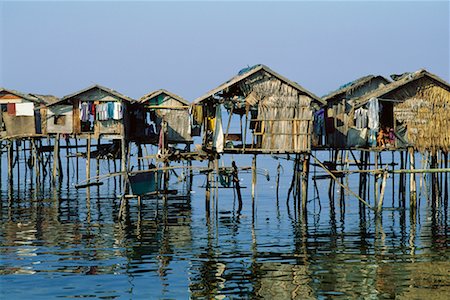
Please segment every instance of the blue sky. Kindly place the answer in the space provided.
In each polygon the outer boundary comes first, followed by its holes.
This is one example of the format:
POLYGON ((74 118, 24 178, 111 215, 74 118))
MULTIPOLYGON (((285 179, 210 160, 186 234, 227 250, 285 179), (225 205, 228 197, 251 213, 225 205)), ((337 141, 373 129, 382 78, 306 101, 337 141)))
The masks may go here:
POLYGON ((94 2, 14 2, 2 1, 0 5, 0 86, 25 91, 63 96, 95 83, 107 86, 136 99, 154 89, 167 88, 191 101, 235 75, 241 68, 261 62, 316 94, 322 95, 349 81, 368 74, 388 75, 425 68, 449 81, 449 1, 433 2, 338 2, 334 1, 312 2, 232 2, 114 2, 110 1, 94 2))

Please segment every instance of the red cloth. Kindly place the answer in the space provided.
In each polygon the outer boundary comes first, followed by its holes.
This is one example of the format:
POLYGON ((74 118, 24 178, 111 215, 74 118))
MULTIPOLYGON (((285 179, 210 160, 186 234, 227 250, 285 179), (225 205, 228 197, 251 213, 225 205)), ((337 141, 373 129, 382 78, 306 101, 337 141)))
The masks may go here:
POLYGON ((7 111, 9 115, 14 116, 16 115, 16 108, 15 103, 8 103, 7 106, 7 111))

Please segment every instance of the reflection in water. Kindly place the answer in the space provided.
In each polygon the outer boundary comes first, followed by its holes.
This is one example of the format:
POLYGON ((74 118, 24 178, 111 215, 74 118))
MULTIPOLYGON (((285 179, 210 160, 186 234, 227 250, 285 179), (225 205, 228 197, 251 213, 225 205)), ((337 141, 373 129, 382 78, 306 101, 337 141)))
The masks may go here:
POLYGON ((280 202, 276 197, 275 187, 259 186, 257 214, 252 216, 251 199, 243 188, 244 207, 238 215, 232 190, 220 191, 211 215, 207 219, 204 208, 204 196, 199 189, 190 197, 174 196, 167 199, 144 199, 140 207, 135 199, 130 199, 123 219, 118 220, 119 196, 115 192, 113 179, 98 187, 77 191, 64 182, 52 190, 42 185, 40 190, 29 180, 26 188, 10 190, 4 182, 1 196, 0 217, 1 262, 0 275, 0 294, 2 298, 33 298, 72 297, 127 298, 268 298, 280 299, 355 298, 448 299, 450 294, 450 276, 448 224, 448 199, 435 204, 424 198, 416 210, 405 208, 387 209, 378 217, 344 194, 340 194, 336 201, 327 197, 328 183, 314 183, 311 193, 318 193, 311 200, 308 217, 298 213, 291 200, 286 206, 282 193, 287 189, 280 178, 280 202))

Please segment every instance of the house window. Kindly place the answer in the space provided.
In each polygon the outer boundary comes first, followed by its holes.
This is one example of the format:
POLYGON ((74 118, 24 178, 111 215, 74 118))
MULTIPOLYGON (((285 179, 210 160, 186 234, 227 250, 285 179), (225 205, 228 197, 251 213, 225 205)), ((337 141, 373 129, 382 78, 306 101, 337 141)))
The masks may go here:
POLYGON ((54 118, 54 125, 58 125, 62 126, 65 125, 66 116, 64 115, 55 115, 54 118))

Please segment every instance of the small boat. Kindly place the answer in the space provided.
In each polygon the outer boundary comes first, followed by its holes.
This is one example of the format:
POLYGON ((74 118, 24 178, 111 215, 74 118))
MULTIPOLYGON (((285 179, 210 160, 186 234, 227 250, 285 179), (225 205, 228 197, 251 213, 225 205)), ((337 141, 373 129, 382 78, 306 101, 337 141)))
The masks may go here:
POLYGON ((161 189, 162 175, 162 171, 150 171, 152 172, 134 173, 129 173, 129 180, 132 193, 139 196, 148 194, 153 193, 161 189))

